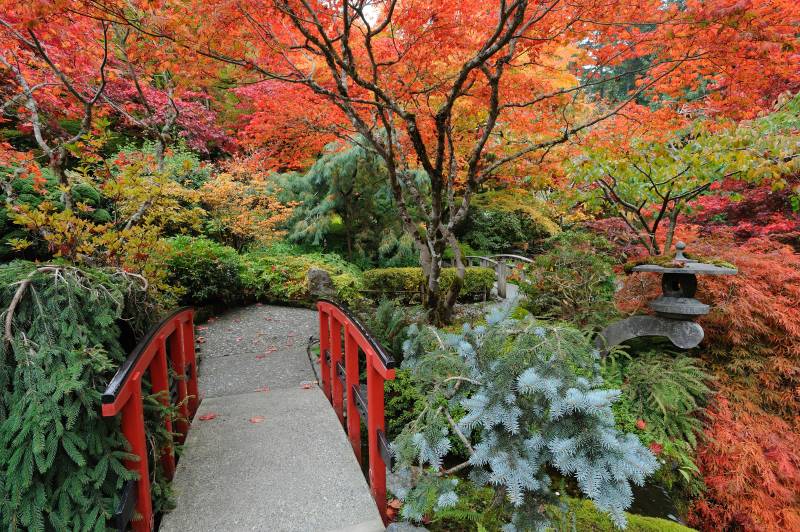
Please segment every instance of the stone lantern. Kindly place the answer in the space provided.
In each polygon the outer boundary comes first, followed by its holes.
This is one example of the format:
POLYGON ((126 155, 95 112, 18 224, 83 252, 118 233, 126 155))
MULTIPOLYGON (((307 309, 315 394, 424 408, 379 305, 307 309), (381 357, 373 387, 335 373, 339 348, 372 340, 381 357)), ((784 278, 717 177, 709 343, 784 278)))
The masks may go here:
POLYGON ((636 315, 611 324, 598 334, 594 344, 605 353, 610 347, 634 338, 648 336, 665 336, 678 348, 687 349, 695 347, 702 341, 704 334, 702 327, 693 320, 709 313, 711 307, 695 299, 698 275, 734 275, 738 273, 736 269, 719 266, 690 259, 683 255, 687 245, 679 241, 676 245, 676 254, 671 265, 644 264, 633 267, 632 272, 647 272, 660 273, 662 277, 662 295, 647 304, 657 315, 636 315))

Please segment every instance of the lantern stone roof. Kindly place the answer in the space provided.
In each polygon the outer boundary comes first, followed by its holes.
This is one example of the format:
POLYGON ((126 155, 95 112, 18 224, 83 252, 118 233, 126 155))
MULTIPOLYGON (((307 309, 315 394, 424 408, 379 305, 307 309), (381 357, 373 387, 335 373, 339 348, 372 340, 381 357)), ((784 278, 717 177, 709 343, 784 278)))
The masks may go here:
POLYGON ((632 268, 631 271, 636 272, 649 272, 665 274, 717 275, 734 275, 738 274, 738 269, 699 261, 686 257, 683 252, 686 248, 686 244, 679 241, 676 245, 676 254, 671 263, 667 266, 660 264, 641 264, 632 268))

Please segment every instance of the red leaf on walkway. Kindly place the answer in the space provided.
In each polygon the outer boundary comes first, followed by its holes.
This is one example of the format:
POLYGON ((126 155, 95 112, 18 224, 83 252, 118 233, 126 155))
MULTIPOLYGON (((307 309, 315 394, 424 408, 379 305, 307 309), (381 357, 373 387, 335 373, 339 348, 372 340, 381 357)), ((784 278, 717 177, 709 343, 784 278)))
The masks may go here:
POLYGON ((267 357, 263 354, 260 355, 256 355, 255 359, 257 360, 261 360, 267 357))
POLYGON ((202 421, 206 421, 215 419, 218 415, 215 413, 206 413, 208 414, 200 415, 198 419, 202 421))
POLYGON ((255 392, 269 392, 270 390, 271 389, 267 386, 266 386, 255 389, 255 392))
POLYGON ((263 422, 266 419, 262 416, 254 416, 249 419, 249 422, 255 424, 263 422))
POLYGON ((301 382, 301 388, 304 389, 310 389, 315 385, 317 384, 317 381, 305 381, 301 382))

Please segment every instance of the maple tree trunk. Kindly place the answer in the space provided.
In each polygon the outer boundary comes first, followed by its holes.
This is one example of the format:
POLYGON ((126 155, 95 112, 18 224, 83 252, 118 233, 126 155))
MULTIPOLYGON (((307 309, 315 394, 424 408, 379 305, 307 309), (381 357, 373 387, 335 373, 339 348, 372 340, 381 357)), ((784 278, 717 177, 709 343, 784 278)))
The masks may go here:
POLYGON ((49 160, 49 168, 53 175, 57 178, 60 185, 65 189, 61 195, 61 200, 64 205, 64 210, 72 209, 73 204, 70 187, 69 179, 66 174, 64 166, 66 158, 65 150, 62 148, 51 150, 49 160))
POLYGON ((155 155, 157 166, 158 173, 164 171, 164 161, 165 141, 163 137, 159 135, 156 137, 155 146, 155 155))
POLYGON ((432 324, 439 326, 447 325, 452 322, 454 307, 462 287, 465 274, 465 269, 455 237, 442 226, 437 233, 442 236, 436 239, 429 239, 420 246, 420 260, 425 278, 425 284, 423 298, 423 303, 427 311, 428 321, 432 324), (441 294, 441 279, 443 255, 448 246, 453 250, 456 274, 446 294, 441 294))

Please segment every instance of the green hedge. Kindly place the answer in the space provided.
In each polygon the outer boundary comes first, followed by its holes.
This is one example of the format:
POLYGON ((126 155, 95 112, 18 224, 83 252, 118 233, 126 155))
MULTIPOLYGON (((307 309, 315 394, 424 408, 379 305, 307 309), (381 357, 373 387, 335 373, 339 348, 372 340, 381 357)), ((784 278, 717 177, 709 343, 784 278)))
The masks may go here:
MULTIPOLYGON (((384 296, 400 297, 405 300, 410 300, 420 296, 426 279, 421 268, 405 267, 407 268, 391 268, 375 269, 364 272, 364 288, 368 291, 384 296)), ((463 301, 471 301, 483 299, 490 291, 495 281, 495 273, 492 268, 468 267, 465 273, 464 283, 460 292, 459 299, 463 301)), ((444 268, 440 280, 440 288, 443 293, 448 290, 456 276, 456 270, 452 268, 444 268)))
POLYGON ((168 281, 182 289, 182 300, 183 304, 202 305, 213 303, 231 303, 242 299, 242 261, 236 250, 203 237, 178 236, 168 240, 171 250, 167 260, 169 270, 168 281))
POLYGON ((357 267, 335 254, 314 253, 299 255, 276 253, 277 249, 268 249, 244 254, 242 258, 244 263, 243 282, 248 297, 263 301, 301 304, 310 303, 313 297, 308 293, 306 276, 309 269, 314 268, 323 269, 329 273, 338 299, 350 305, 355 305, 361 297, 360 292, 362 288, 361 273, 357 267))

